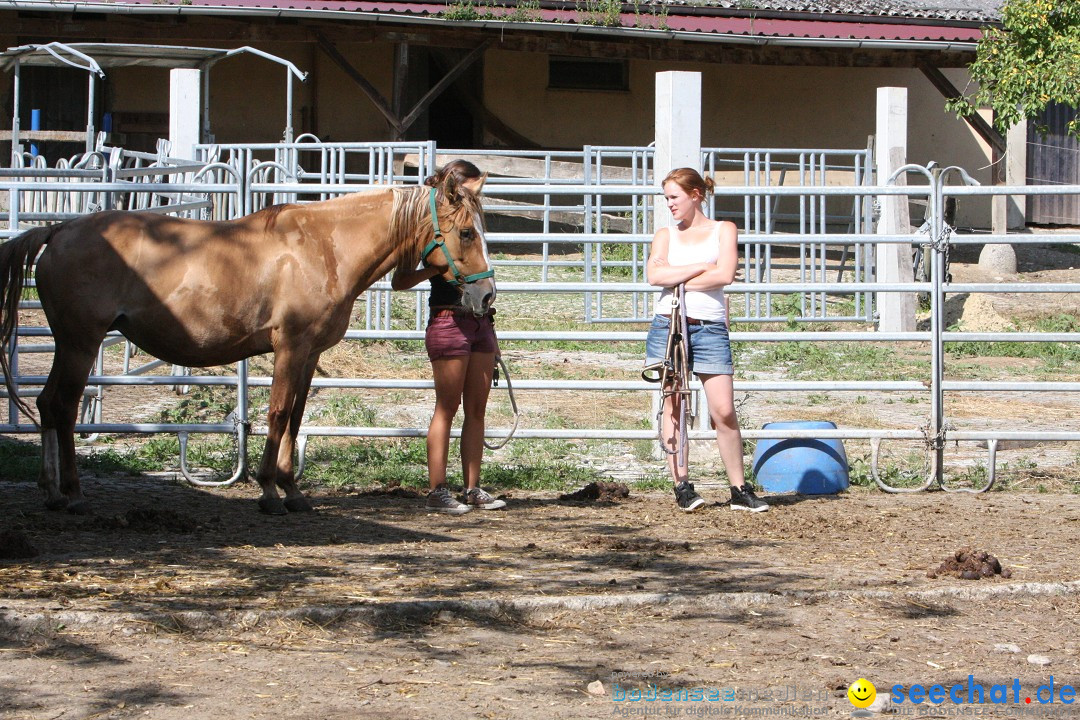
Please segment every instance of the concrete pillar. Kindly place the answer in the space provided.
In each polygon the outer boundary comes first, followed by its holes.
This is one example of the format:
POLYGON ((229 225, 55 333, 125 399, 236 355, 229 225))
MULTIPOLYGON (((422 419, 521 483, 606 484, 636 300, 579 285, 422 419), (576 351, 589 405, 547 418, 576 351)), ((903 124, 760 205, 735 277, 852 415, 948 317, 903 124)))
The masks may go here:
MULTIPOLYGON (((992 154, 992 181, 994 185, 1026 185, 1026 167, 1027 123, 1024 121, 1013 126, 1006 135, 1006 152, 1002 154, 995 149, 992 154)), ((1024 211, 1026 207, 1026 198, 1022 196, 993 195, 991 221, 993 234, 1002 235, 1010 229, 1023 228, 1025 224, 1024 211)), ((1017 260, 1014 248, 1008 244, 986 244, 980 252, 978 267, 985 273, 997 276, 1016 274, 1017 270, 1017 260)))
POLYGON ((171 69, 170 74, 170 100, 169 137, 172 147, 172 157, 187 159, 195 159, 194 146, 200 142, 201 84, 201 71, 196 69, 171 69))
MULTIPOLYGON (((656 73, 655 112, 655 177, 658 184, 673 168, 690 167, 701 170, 701 123, 702 109, 701 74, 697 72, 668 71, 656 73)), ((654 206, 654 227, 659 228, 671 224, 672 220, 663 197, 657 195, 654 206)))
MULTIPOLYGON (((878 173, 877 184, 884 185, 895 170, 907 163, 907 88, 883 87, 877 90, 876 136, 875 157, 878 173)), ((917 297, 915 293, 882 292, 877 295, 879 320, 878 329, 884 332, 912 331, 916 329, 917 297)), ((877 245, 876 260, 877 281, 892 283, 913 282, 913 253, 909 244, 886 243, 877 245)), ((880 196, 881 213, 877 227, 878 234, 893 235, 911 232, 907 198, 903 196, 880 196)), ((905 176, 900 176, 895 182, 906 185, 905 176)))
MULTIPOLYGON (((702 107, 701 76, 700 72, 669 71, 656 73, 655 104, 655 137, 654 174, 657 184, 673 169, 681 167, 691 167, 701 171, 701 127, 702 107)), ((671 225, 673 220, 662 194, 654 197, 653 229, 671 225)), ((653 425, 659 409, 660 393, 652 393, 652 411, 653 425)), ((699 411, 693 428, 707 427, 708 414, 699 411)), ((698 397, 690 399, 695 407, 700 407, 698 397)), ((657 445, 657 460, 663 454, 657 445)))
MULTIPOLYGON (((1007 151, 1005 159, 1005 183, 1010 186, 1025 186, 1027 178, 1027 146, 1028 124, 1026 120, 1021 120, 1009 130, 1006 136, 1007 146, 1007 151)), ((1021 195, 1008 196, 1007 211, 1007 226, 1009 230, 1023 230, 1026 225, 1026 202, 1027 196, 1021 195)))
MULTIPOLYGON (((978 266, 980 270, 989 275, 1000 276, 1015 274, 1017 270, 1017 261, 1015 251, 1010 244, 985 244, 980 252, 978 266)), ((1002 235, 1007 233, 1009 197, 1002 195, 993 195, 991 203, 991 212, 992 234, 1002 235)), ((1006 177, 1007 154, 994 149, 992 153, 992 185, 999 186, 1007 184, 1006 177)))

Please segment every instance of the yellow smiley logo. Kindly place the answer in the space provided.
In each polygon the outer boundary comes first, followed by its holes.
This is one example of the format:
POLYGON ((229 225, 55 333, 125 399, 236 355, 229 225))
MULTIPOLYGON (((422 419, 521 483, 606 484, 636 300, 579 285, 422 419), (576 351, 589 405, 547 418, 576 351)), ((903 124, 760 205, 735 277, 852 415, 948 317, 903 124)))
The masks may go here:
POLYGON ((863 678, 860 678, 848 687, 848 697, 851 704, 857 708, 867 708, 873 703, 876 697, 876 688, 872 683, 863 678))

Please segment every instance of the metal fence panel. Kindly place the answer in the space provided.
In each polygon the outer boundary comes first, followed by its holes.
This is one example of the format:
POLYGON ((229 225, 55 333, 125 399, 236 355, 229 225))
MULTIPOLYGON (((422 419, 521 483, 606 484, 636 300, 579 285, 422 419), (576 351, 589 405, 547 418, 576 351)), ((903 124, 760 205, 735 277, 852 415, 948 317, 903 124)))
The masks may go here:
MULTIPOLYGON (((781 168, 773 154, 741 151, 744 185, 718 187, 712 202, 720 208, 737 207, 743 211, 744 277, 727 290, 758 310, 746 317, 760 321, 781 319, 770 302, 776 294, 798 297, 806 323, 832 323, 837 319, 823 310, 831 298, 863 299, 862 312, 849 312, 842 320, 863 320, 876 292, 923 292, 931 301, 930 329, 907 333, 769 330, 733 332, 733 341, 772 342, 924 342, 932 354, 928 379, 889 384, 878 381, 776 382, 736 382, 736 389, 795 392, 826 388, 846 390, 925 391, 933 403, 924 428, 839 428, 836 437, 873 439, 875 459, 882 440, 924 438, 936 457, 925 487, 942 480, 943 450, 949 439, 981 439, 989 442, 990 485, 996 441, 1005 437, 1000 430, 982 431, 953 424, 944 411, 943 394, 981 391, 1058 393, 1080 391, 1080 383, 997 382, 990 385, 946 378, 944 344, 959 341, 1076 342, 1080 333, 965 333, 946 329, 942 311, 947 296, 967 292, 1080 293, 1080 285, 1004 282, 967 285, 949 282, 946 266, 950 246, 990 242, 1021 243, 1034 241, 1029 235, 968 235, 946 227, 942 210, 948 198, 979 195, 1080 196, 1079 186, 991 187, 948 186, 936 177, 929 186, 871 186, 862 160, 851 162, 851 173, 860 183, 828 183, 832 162, 827 155, 808 154, 795 164, 807 182, 780 183, 781 168), (902 284, 876 283, 868 260, 879 243, 923 245, 932 258, 932 275, 925 281, 902 284), (886 236, 873 234, 870 199, 884 194, 926 199, 930 212, 929 232, 886 236), (851 277, 825 260, 844 246, 861 253, 862 263, 853 257, 851 277), (795 250, 800 262, 783 278, 774 259, 778 244, 795 250), (798 221, 798 226, 780 234, 782 224, 798 221)), ((367 168, 342 170, 354 148, 316 148, 305 144, 262 160, 238 147, 209 158, 241 158, 240 162, 217 161, 197 171, 146 158, 79 168, 17 168, 0 175, 0 190, 11 197, 5 233, 68 215, 79 203, 63 206, 59 199, 45 216, 31 214, 38 196, 93 196, 106 205, 129 204, 167 212, 205 214, 207 208, 185 203, 213 198, 210 216, 236 217, 246 208, 278 198, 317 199, 369 186, 381 178, 416 181, 438 160, 431 147, 412 145, 412 159, 404 145, 384 148, 365 146, 367 168), (304 152, 318 158, 317 173, 297 163, 304 152), (160 182, 178 176, 186 182, 160 182)), ((605 260, 615 244, 648 245, 651 198, 659 191, 649 177, 648 149, 586 148, 579 154, 521 156, 547 173, 540 180, 497 176, 488 181, 494 208, 527 209, 549 220, 556 211, 578 215, 582 232, 492 233, 495 239, 544 246, 566 243, 599 249, 574 267, 579 277, 571 281, 553 278, 551 255, 541 255, 537 280, 500 283, 500 293, 579 294, 593 313, 584 313, 582 331, 552 333, 525 331, 499 333, 506 340, 644 341, 645 328, 604 331, 589 326, 612 317, 602 310, 607 298, 648 297, 654 292, 639 274, 613 271, 633 266, 640 258, 605 260), (622 232, 609 232, 604 221, 616 207, 628 223, 622 232), (628 169, 622 173, 609 172, 616 159, 628 169)), ((93 372, 79 431, 86 432, 230 433, 244 443, 248 430, 248 389, 269 384, 269 376, 248 376, 246 362, 224 375, 177 378, 170 374, 149 374, 162 363, 153 360, 135 369, 126 350, 123 373, 104 375, 101 361, 93 372), (229 418, 204 424, 100 424, 100 407, 111 385, 236 386, 238 407, 229 418)), ((394 318, 388 284, 380 281, 360 300, 366 322, 346 334, 349 341, 384 339, 419 341, 425 313, 422 291, 414 293, 415 311, 394 318)), ((19 353, 48 353, 49 328, 21 326, 8 349, 16 382, 30 397, 45 378, 20 372, 19 353)), ((570 430, 526 428, 517 437, 638 439, 651 436, 651 431, 599 427, 570 430)), ((408 437, 423 434, 422 428, 304 426, 304 436, 329 435, 408 437)), ((315 387, 430 387, 430 381, 378 381, 362 378, 319 378, 315 387)), ((636 379, 589 383, 589 390, 627 389, 653 393, 655 386, 636 379)), ((574 381, 552 379, 519 384, 553 392, 580 392, 574 381)), ((10 398, 8 417, 0 432, 27 433, 37 429, 19 418, 10 398)), ((1039 236, 1038 242, 1076 243, 1080 235, 1039 236)), ((1079 440, 1080 433, 1065 428, 1052 435, 1057 440, 1079 440)), ((745 433, 748 439, 776 436, 757 430, 745 433)), ((712 436, 706 428, 691 434, 700 439, 712 436)), ((648 304, 634 307, 647 318, 648 304)), ((125 342, 114 335, 106 343, 125 342)))

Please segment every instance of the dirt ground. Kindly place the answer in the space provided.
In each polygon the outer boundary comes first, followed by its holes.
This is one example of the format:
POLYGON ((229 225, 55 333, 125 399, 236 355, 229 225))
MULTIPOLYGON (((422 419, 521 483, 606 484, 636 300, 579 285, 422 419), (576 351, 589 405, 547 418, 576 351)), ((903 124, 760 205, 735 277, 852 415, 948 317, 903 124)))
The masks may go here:
MULTIPOLYGON (((310 489, 317 512, 269 518, 256 512, 257 488, 249 483, 217 490, 194 489, 171 473, 84 477, 96 514, 84 518, 45 511, 33 482, 4 482, 0 542, 0 719, 163 718, 540 718, 753 716, 851 717, 847 687, 861 676, 877 686, 874 714, 929 717, 1075 716, 1064 687, 1080 685, 1080 572, 1072 544, 1080 535, 1080 495, 1068 492, 1027 493, 1016 489, 979 495, 932 492, 894 496, 857 487, 834 497, 771 497, 773 509, 762 516, 729 511, 723 486, 698 482, 709 505, 698 514, 682 514, 667 493, 638 494, 607 501, 562 501, 557 493, 511 492, 506 510, 452 518, 427 514, 421 496, 398 487, 359 492, 310 489), (935 685, 1010 689, 1005 704, 913 706, 906 693, 935 685), (981 562, 950 572, 964 550, 992 554, 999 564, 981 562), (1053 683, 1056 702, 1044 704, 1040 687, 1053 683)), ((1031 310, 1031 297, 1018 295, 952 302, 950 317, 971 330, 992 330, 1031 310)), ((1074 427, 1077 398, 1065 395, 1018 415, 1020 402, 1004 413, 971 407, 983 421, 1074 427)), ((1069 252, 1021 249, 1021 278, 1045 282, 1080 281, 1080 258, 1069 252)), ((1018 449, 1036 457, 1040 471, 1059 468, 1050 490, 1075 487, 1076 450, 1062 446, 1018 449)), ((879 406, 870 397, 869 419, 891 423, 926 414, 916 405, 879 406)), ((641 472, 640 459, 601 458, 613 478, 641 472)), ((757 421, 783 419, 778 403, 762 408, 753 397, 741 410, 757 421)), ((992 280, 958 256, 953 271, 958 281, 992 280)), ((1080 299, 1058 298, 1060 311, 1080 314, 1080 299)), ((794 410, 837 417, 839 404, 794 410)), ((695 448, 699 467, 717 461, 695 448)))
MULTIPOLYGON (((162 476, 88 478, 96 515, 82 518, 43 510, 34 483, 5 484, 6 547, 37 551, 37 556, 0 561, 0 718, 429 718, 580 718, 630 714, 850 716, 846 687, 863 676, 886 698, 893 685, 979 683, 987 689, 1019 680, 1025 698, 1050 681, 1075 685, 1080 673, 1080 576, 1072 546, 1080 532, 1080 495, 999 493, 890 495, 857 489, 834 497, 778 496, 767 514, 734 513, 719 502, 727 495, 719 486, 702 488, 711 504, 699 513, 682 514, 668 494, 644 494, 607 502, 562 500, 554 493, 511 493, 507 510, 452 517, 426 514, 414 492, 398 489, 354 493, 312 492, 317 512, 273 518, 257 513, 253 484, 209 492, 162 476), (973 580, 935 571, 965 547, 995 555, 1004 573, 973 580), (626 700, 651 687, 735 698, 680 702, 626 700), (604 695, 588 691, 599 680, 604 695)), ((1003 717, 1028 707, 1022 704, 980 708, 1003 717)))

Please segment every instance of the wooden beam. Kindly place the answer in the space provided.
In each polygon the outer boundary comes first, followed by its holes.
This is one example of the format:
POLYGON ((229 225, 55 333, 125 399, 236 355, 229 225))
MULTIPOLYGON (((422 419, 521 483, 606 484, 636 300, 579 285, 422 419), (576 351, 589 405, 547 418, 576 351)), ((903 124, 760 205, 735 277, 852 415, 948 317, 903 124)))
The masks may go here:
POLYGON ((393 112, 398 119, 391 139, 396 141, 401 139, 407 127, 401 119, 404 115, 405 99, 408 78, 409 56, 409 44, 405 42, 397 42, 394 46, 394 62, 392 72, 392 88, 391 107, 393 112))
POLYGON ((399 138, 403 130, 399 119, 391 109, 383 95, 357 70, 347 60, 327 38, 317 31, 316 36, 319 48, 353 80, 369 98, 376 108, 386 119, 399 138))
MULTIPOLYGON (((550 178, 566 180, 584 177, 583 164, 570 161, 555 161, 547 162, 543 159, 518 157, 512 154, 500 155, 471 155, 467 154, 447 155, 440 153, 435 158, 436 165, 441 166, 456 158, 470 161, 494 176, 529 178, 545 177, 545 173, 550 173, 550 178)), ((604 178, 629 182, 634 178, 631 168, 614 165, 604 165, 602 169, 604 178)), ((404 166, 416 167, 420 161, 418 155, 410 153, 404 156, 404 166)))
MULTIPOLYGON (((989 144, 995 153, 1004 153, 1008 147, 1004 138, 988 123, 979 114, 975 113, 964 117, 965 120, 985 142, 989 144)), ((940 70, 921 59, 917 65, 922 72, 948 101, 963 95, 940 70)))
POLYGON ((410 127, 430 105, 433 101, 461 76, 467 69, 480 59, 491 41, 484 41, 458 63, 434 86, 421 98, 409 113, 401 122, 403 131, 410 127))
POLYGON ((588 57, 782 66, 856 67, 917 67, 922 60, 937 68, 968 66, 974 55, 969 51, 922 51, 729 45, 722 43, 674 39, 661 34, 654 39, 638 37, 599 38, 573 35, 578 27, 569 23, 566 33, 537 31, 524 28, 473 28, 400 25, 389 31, 389 26, 364 20, 332 21, 320 18, 298 18, 285 21, 272 18, 123 15, 41 13, 31 16, 13 11, 0 11, 0 27, 11 28, 20 36, 45 37, 61 41, 99 41, 104 38, 118 42, 202 45, 208 42, 249 44, 314 42, 320 34, 332 43, 406 42, 417 46, 471 49, 484 40, 492 40, 500 49, 588 57))
MULTIPOLYGON (((457 81, 455 89, 458 98, 469 112, 476 118, 480 119, 482 127, 498 139, 509 146, 524 149, 537 149, 542 148, 540 144, 516 131, 490 110, 469 86, 457 81)), ((433 53, 432 57, 440 68, 445 68, 445 60, 437 53, 433 53)))
POLYGON ((44 38, 66 42, 86 41, 93 42, 122 42, 164 44, 203 45, 210 43, 248 44, 286 42, 312 42, 311 29, 301 24, 276 22, 272 19, 217 16, 209 18, 143 15, 49 13, 28 17, 22 13, 0 11, 0 28, 9 29, 20 36, 44 38))
MULTIPOLYGON (((20 130, 18 136, 20 142, 27 141, 31 141, 44 142, 48 141, 71 142, 78 142, 85 143, 87 139, 87 134, 86 130, 80 131, 40 130, 20 130)), ((8 130, 0 130, 0 141, 10 141, 12 138, 12 131, 8 130)))

